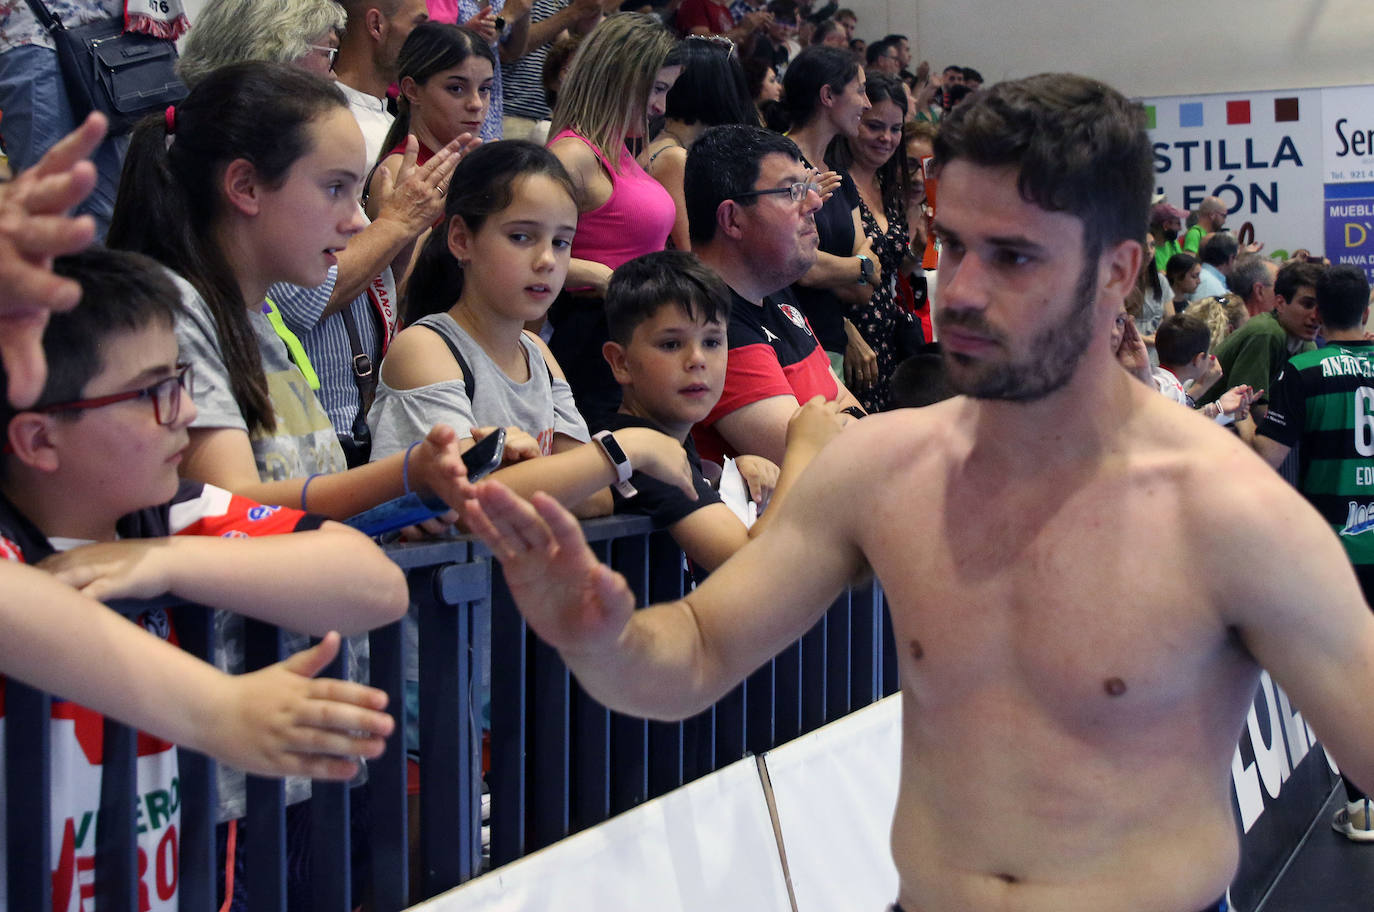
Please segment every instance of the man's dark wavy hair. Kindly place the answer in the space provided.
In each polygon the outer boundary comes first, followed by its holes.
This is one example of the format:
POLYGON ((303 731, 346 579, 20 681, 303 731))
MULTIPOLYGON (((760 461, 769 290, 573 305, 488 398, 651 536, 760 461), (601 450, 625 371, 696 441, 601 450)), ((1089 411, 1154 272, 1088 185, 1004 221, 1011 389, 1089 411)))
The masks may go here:
POLYGON ((1012 166, 1019 169, 1018 185, 1023 199, 1048 211, 1069 213, 1083 221, 1085 245, 1090 251, 1127 240, 1139 240, 1144 233, 1153 183, 1153 158, 1141 107, 1102 82, 1071 74, 1043 74, 1019 80, 1003 82, 978 92, 953 110, 942 122, 933 147, 938 169, 960 159, 984 167, 1012 166))

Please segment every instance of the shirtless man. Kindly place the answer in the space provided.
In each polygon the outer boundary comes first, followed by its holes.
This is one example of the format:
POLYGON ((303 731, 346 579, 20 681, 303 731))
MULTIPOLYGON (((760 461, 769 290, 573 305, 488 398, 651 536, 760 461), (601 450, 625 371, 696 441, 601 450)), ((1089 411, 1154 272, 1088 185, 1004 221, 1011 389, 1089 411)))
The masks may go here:
POLYGON ((937 139, 941 198, 935 228, 943 242, 936 306, 949 383, 964 395, 924 409, 881 414, 858 421, 816 457, 774 524, 682 600, 636 612, 625 581, 597 562, 572 519, 541 494, 528 505, 494 484, 479 484, 474 520, 504 565, 507 582, 531 626, 557 649, 593 697, 622 711, 659 718, 681 718, 706 706, 812 625, 847 584, 872 571, 889 597, 903 684, 902 767, 891 842, 905 912, 1184 912, 1216 908, 1236 870, 1239 848, 1230 795, 1230 764, 1263 664, 1290 694, 1348 774, 1374 787, 1374 733, 1365 722, 1365 696, 1374 686, 1374 626, 1343 550, 1317 514, 1238 440, 1130 378, 1108 350, 1113 320, 1137 273, 1151 184, 1150 145, 1135 106, 1106 86, 1075 76, 1053 75, 1000 84, 951 113, 937 139), (1254 561, 1280 547, 1303 561, 1254 561))

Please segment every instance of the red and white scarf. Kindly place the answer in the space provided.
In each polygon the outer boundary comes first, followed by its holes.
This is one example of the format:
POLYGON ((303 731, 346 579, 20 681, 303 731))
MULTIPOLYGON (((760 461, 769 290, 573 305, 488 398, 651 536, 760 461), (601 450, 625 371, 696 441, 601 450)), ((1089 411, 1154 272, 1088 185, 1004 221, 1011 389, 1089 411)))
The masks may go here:
POLYGON ((125 32, 138 32, 165 39, 176 40, 188 30, 190 24, 181 0, 125 0, 125 32))

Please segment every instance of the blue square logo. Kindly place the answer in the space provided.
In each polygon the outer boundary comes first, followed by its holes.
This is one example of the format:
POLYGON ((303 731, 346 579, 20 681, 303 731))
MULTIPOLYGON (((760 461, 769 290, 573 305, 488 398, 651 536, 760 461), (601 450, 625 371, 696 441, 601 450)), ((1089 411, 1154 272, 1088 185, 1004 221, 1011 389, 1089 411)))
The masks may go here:
POLYGON ((1179 122, 1181 127, 1200 127, 1204 125, 1203 104, 1199 101, 1179 104, 1179 122))

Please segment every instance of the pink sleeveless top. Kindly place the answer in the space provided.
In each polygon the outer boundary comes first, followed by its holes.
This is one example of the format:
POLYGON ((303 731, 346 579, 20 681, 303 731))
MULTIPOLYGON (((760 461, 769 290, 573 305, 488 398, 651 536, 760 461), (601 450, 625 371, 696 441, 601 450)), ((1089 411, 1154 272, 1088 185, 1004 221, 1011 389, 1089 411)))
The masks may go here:
POLYGON ((593 210, 580 214, 571 253, 573 257, 601 263, 614 269, 630 259, 664 249, 675 219, 675 206, 671 196, 657 181, 645 172, 625 147, 620 150, 619 172, 612 168, 606 156, 591 142, 571 129, 566 129, 550 139, 549 144, 566 137, 574 137, 585 143, 607 169, 612 185, 612 193, 605 203, 593 210))

